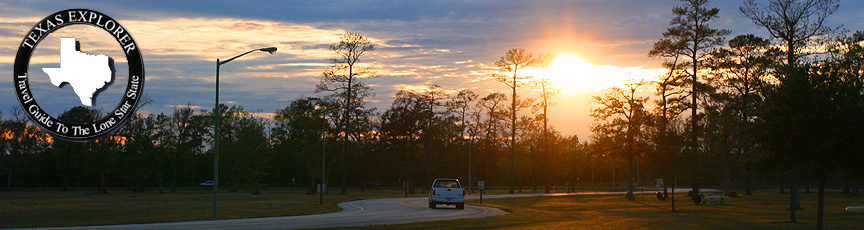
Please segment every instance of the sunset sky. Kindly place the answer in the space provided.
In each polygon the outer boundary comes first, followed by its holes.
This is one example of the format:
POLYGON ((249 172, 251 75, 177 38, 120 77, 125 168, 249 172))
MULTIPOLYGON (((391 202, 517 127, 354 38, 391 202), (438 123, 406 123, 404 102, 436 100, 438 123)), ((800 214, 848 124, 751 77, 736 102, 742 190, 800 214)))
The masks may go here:
MULTIPOLYGON (((583 1, 311 1, 302 2, 258 1, 217 2, 211 1, 135 1, 123 2, 91 1, 26 1, 22 3, 0 2, 0 72, 8 74, 0 82, 0 109, 7 118, 11 108, 19 106, 12 88, 12 65, 17 48, 27 31, 41 19, 56 11, 72 8, 86 8, 102 12, 118 20, 134 37, 142 51, 146 70, 145 92, 154 102, 141 110, 146 113, 171 112, 171 106, 191 103, 202 108, 213 108, 215 58, 227 58, 254 48, 276 46, 280 50, 273 55, 258 53, 248 55, 222 67, 220 101, 227 103, 235 103, 254 111, 270 113, 287 106, 289 102, 302 96, 315 96, 313 90, 333 54, 327 47, 346 32, 356 32, 369 37, 378 48, 361 59, 381 76, 363 80, 373 87, 375 95, 369 101, 382 112, 390 106, 394 93, 401 89, 416 89, 438 84, 448 91, 471 89, 482 96, 492 92, 508 92, 506 86, 493 80, 490 74, 497 59, 510 48, 523 48, 532 53, 554 53, 562 57, 553 64, 553 81, 563 92, 554 99, 557 104, 550 109, 550 124, 566 135, 576 134, 583 140, 589 136, 591 97, 627 78, 652 78, 664 72, 659 66, 660 60, 646 57, 647 52, 665 29, 672 17, 671 8, 680 3, 670 0, 630 1, 587 0, 583 1)), ((30 68, 31 73, 41 72, 41 67, 57 67, 59 36, 76 36, 84 53, 99 53, 122 59, 117 43, 104 31, 84 26, 69 26, 53 34, 38 46, 30 68)), ((41 105, 54 116, 80 102, 70 87, 58 88, 34 77, 33 82, 34 95, 41 105)), ((720 18, 711 23, 713 27, 733 30, 731 36, 750 33, 766 37, 766 33, 737 11, 742 1, 713 1, 720 10, 720 18)), ((864 30, 864 2, 844 1, 828 23, 851 30, 864 30)), ((116 105, 126 77, 125 67, 118 67, 116 83, 96 100, 95 107, 107 112, 116 105)), ((531 89, 525 89, 524 95, 532 94, 531 89)), ((125 64, 125 60, 114 60, 119 64, 125 64)))

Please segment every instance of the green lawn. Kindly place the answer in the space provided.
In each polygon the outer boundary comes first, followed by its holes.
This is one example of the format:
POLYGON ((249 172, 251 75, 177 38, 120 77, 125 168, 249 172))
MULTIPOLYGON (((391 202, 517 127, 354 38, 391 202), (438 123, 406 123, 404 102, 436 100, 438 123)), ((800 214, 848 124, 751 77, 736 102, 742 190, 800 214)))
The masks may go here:
MULTIPOLYGON (((157 189, 134 193, 124 190, 109 190, 109 194, 96 194, 95 189, 63 191, 46 189, 5 191, 0 192, 0 228, 96 225, 183 221, 212 219, 212 190, 202 188, 198 189, 183 189, 175 193, 159 194, 157 189)), ((261 195, 252 195, 247 192, 230 192, 226 190, 220 190, 219 201, 219 215, 221 219, 263 217, 314 214, 340 211, 336 203, 352 200, 404 196, 399 189, 371 189, 361 193, 358 189, 350 189, 348 195, 338 195, 338 189, 325 197, 325 205, 319 205, 319 195, 305 195, 305 189, 281 189, 262 189, 261 195)))
MULTIPOLYGON (((94 189, 76 189, 63 192, 58 189, 18 189, 0 192, 0 228, 71 226, 168 222, 212 219, 212 191, 208 188, 189 188, 181 189, 176 193, 159 194, 157 189, 151 189, 144 192, 130 192, 124 189, 109 190, 109 194, 96 194, 94 189)), ((260 195, 253 195, 247 192, 230 192, 226 190, 220 190, 219 202, 220 206, 219 215, 220 219, 264 217, 317 214, 340 211, 336 204, 340 202, 363 199, 404 197, 404 190, 392 188, 371 188, 363 192, 356 188, 350 188, 347 195, 339 195, 337 188, 331 188, 331 193, 325 197, 325 205, 319 205, 319 195, 305 195, 305 188, 263 188, 260 195)), ((422 188, 416 188, 417 193, 409 196, 426 196, 422 188)), ((492 193, 508 193, 503 188, 488 191, 492 193)))
MULTIPOLYGON (((757 192, 752 196, 746 196, 735 199, 733 204, 715 205, 695 205, 682 199, 678 200, 678 213, 671 213, 670 201, 658 201, 652 195, 638 196, 635 202, 625 200, 622 195, 604 195, 494 199, 483 200, 485 205, 501 208, 511 213, 510 215, 483 218, 396 225, 367 227, 371 229, 470 229, 495 228, 516 229, 811 229, 815 228, 817 193, 804 194, 802 190, 802 209, 798 213, 798 223, 788 223, 788 194, 779 194, 775 192, 757 192)), ((826 214, 825 223, 826 229, 864 229, 864 213, 844 213, 845 206, 864 204, 864 197, 842 196, 838 193, 827 193, 826 198, 826 214)))
MULTIPOLYGON (((642 229, 809 229, 815 228, 816 193, 802 194, 802 205, 804 210, 799 211, 799 223, 788 223, 787 195, 774 192, 758 192, 753 196, 746 196, 736 199, 734 204, 697 206, 683 199, 679 200, 679 213, 670 213, 669 201, 657 201, 652 195, 638 196, 636 202, 627 201, 620 195, 603 195, 494 199, 485 199, 483 205, 498 207, 508 211, 510 215, 485 218, 370 227, 370 229, 425 229, 430 228, 451 229, 504 228, 533 229, 571 229, 575 228, 642 229)), ((182 189, 177 193, 160 194, 156 191, 134 193, 123 190, 109 190, 109 194, 96 194, 93 189, 66 191, 39 189, 32 192, 28 190, 6 191, 0 192, 0 228, 94 225, 163 222, 211 219, 212 190, 202 189, 182 189)), ((233 192, 224 191, 220 193, 220 219, 314 214, 339 211, 336 203, 350 200, 405 196, 400 189, 373 189, 363 192, 352 188, 347 195, 332 194, 327 196, 325 205, 318 205, 318 195, 305 195, 305 189, 282 189, 263 189, 261 195, 252 195, 246 192, 233 192)), ((826 196, 826 228, 833 229, 863 228, 864 224, 864 213, 847 213, 842 210, 848 205, 864 204, 864 196, 853 197, 830 193, 826 196)), ((506 193, 506 190, 494 190, 490 193, 506 193)), ((529 188, 523 192, 533 192, 529 188)), ((413 196, 425 196, 421 193, 413 196)), ((477 204, 476 200, 468 202, 477 204)))

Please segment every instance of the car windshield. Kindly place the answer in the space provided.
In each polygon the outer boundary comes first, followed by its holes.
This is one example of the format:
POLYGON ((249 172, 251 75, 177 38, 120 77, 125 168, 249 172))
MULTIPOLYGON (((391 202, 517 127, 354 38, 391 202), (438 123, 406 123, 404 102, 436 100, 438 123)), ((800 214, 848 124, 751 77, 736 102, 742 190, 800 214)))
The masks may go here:
POLYGON ((460 188, 458 181, 454 180, 437 180, 434 185, 433 187, 450 188, 460 188))

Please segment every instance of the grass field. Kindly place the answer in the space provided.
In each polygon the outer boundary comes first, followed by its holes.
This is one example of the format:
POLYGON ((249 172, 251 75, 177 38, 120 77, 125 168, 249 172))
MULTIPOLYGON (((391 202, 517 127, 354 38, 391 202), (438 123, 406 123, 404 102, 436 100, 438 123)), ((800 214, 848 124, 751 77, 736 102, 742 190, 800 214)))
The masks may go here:
MULTIPOLYGON (((802 194, 802 210, 798 212, 799 223, 788 223, 787 195, 766 191, 736 199, 734 204, 718 205, 696 205, 679 198, 678 213, 670 213, 669 201, 657 201, 652 195, 638 196, 635 202, 627 201, 619 195, 598 195, 497 199, 485 199, 483 205, 498 207, 508 211, 510 215, 485 218, 368 227, 372 229, 425 229, 430 228, 451 229, 503 228, 526 229, 571 229, 575 228, 638 229, 811 229, 815 226, 816 193, 802 194)), ((71 190, 66 192, 55 190, 25 190, 0 192, 0 228, 94 225, 203 220, 211 219, 212 191, 203 189, 182 189, 177 193, 160 194, 155 191, 134 193, 123 190, 110 190, 108 194, 97 194, 92 190, 71 190)), ((326 198, 325 205, 318 205, 318 195, 305 195, 305 189, 263 189, 261 195, 254 195, 244 192, 220 192, 220 219, 314 214, 339 211, 336 203, 350 200, 405 196, 400 189, 372 189, 362 192, 356 189, 349 190, 349 195, 330 194, 326 198)), ((826 228, 831 229, 852 229, 864 227, 864 213, 844 213, 845 205, 864 204, 864 197, 841 196, 837 193, 828 193, 826 200, 826 228)), ((494 190, 489 193, 506 193, 506 190, 494 190)), ((468 202, 477 204, 476 200, 468 202)), ((425 196, 421 193, 414 196, 425 196)))
MULTIPOLYGON (((158 190, 134 193, 124 190, 109 190, 109 194, 96 194, 94 189, 65 191, 41 189, 0 192, 0 228, 97 225, 183 221, 212 219, 212 190, 201 188, 199 189, 182 189, 175 193, 158 194, 158 190)), ((225 219, 315 214, 339 211, 337 203, 352 200, 403 196, 402 190, 388 189, 372 189, 362 192, 357 189, 350 189, 348 195, 338 195, 338 190, 334 190, 325 197, 325 205, 319 205, 319 195, 306 195, 304 188, 292 189, 264 189, 260 195, 253 195, 247 192, 230 192, 220 189, 219 202, 219 218, 225 219)))
MULTIPOLYGON (((638 196, 635 202, 625 200, 622 195, 600 195, 491 199, 485 200, 483 205, 501 208, 511 213, 510 215, 483 218, 383 226, 373 226, 365 229, 475 229, 492 228, 515 229, 814 229, 816 220, 816 193, 801 193, 801 203, 803 210, 798 211, 798 223, 789 223, 788 195, 765 191, 735 199, 733 204, 713 205, 695 205, 688 200, 678 200, 677 213, 671 213, 670 201, 658 201, 652 195, 638 196)), ((842 196, 838 193, 827 193, 826 198, 825 229, 864 229, 864 213, 848 213, 843 210, 848 205, 864 204, 864 197, 842 196)))

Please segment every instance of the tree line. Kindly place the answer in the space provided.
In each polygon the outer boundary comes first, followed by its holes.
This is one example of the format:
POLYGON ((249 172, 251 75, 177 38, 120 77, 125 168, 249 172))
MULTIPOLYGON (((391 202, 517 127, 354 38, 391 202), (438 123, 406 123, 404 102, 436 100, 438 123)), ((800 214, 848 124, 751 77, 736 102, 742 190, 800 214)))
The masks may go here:
MULTIPOLYGON (((335 57, 314 89, 317 96, 298 98, 265 119, 239 105, 221 105, 209 110, 196 110, 194 105, 175 106, 171 114, 138 114, 117 133, 94 142, 78 143, 54 140, 29 123, 21 110, 14 107, 0 122, 2 166, 7 188, 20 186, 95 187, 105 193, 109 184, 139 191, 151 187, 174 192, 178 186, 189 186, 212 178, 212 142, 219 137, 221 182, 233 191, 246 190, 257 194, 262 186, 305 186, 312 195, 324 177, 343 194, 347 187, 400 186, 404 183, 423 189, 436 177, 452 177, 509 186, 510 193, 526 189, 551 191, 553 185, 582 182, 610 182, 627 187, 629 200, 640 181, 664 178, 664 191, 675 180, 694 189, 715 185, 729 195, 733 190, 753 194, 753 180, 775 180, 783 193, 789 188, 791 222, 799 205, 798 187, 815 181, 819 194, 819 227, 826 180, 840 180, 857 187, 864 177, 861 172, 864 123, 864 70, 864 31, 849 32, 826 24, 826 19, 840 7, 836 0, 770 0, 765 3, 746 0, 738 11, 771 36, 765 38, 747 33, 727 39, 733 31, 711 27, 720 10, 708 6, 710 0, 684 0, 672 9, 674 17, 647 55, 661 60, 668 73, 645 80, 633 80, 595 97, 591 135, 587 140, 564 135, 548 125, 546 113, 558 91, 542 71, 555 56, 548 54, 534 54, 519 48, 508 50, 493 64, 498 69, 491 75, 507 90, 481 95, 471 90, 449 91, 434 83, 422 90, 400 90, 384 112, 367 106, 374 92, 364 81, 377 76, 372 65, 361 60, 376 47, 363 35, 348 32, 330 47, 335 57), (526 87, 537 90, 538 94, 520 95, 526 87), (223 130, 217 138, 211 130, 216 124, 223 130), (222 118, 218 125, 213 118, 218 113, 222 118)), ((79 123, 104 115, 88 107, 74 107, 58 116, 64 122, 79 123)))
MULTIPOLYGON (((156 187, 161 192, 176 192, 178 187, 194 186, 213 177, 213 140, 219 138, 221 184, 233 190, 259 193, 262 186, 288 186, 307 187, 310 194, 316 192, 315 187, 325 176, 330 187, 338 187, 341 194, 350 186, 365 188, 370 185, 397 186, 408 183, 412 191, 416 188, 424 189, 437 177, 467 178, 469 167, 473 170, 473 181, 484 180, 493 185, 507 185, 519 190, 526 186, 549 191, 550 184, 571 180, 587 170, 572 165, 585 164, 581 144, 575 135, 566 137, 546 124, 545 110, 555 92, 549 81, 533 81, 521 71, 551 62, 551 55, 534 56, 521 49, 511 49, 496 64, 501 72, 495 78, 515 91, 520 87, 537 86, 546 88, 537 100, 520 95, 499 93, 480 95, 470 90, 450 92, 435 83, 420 91, 403 90, 398 92, 389 108, 380 112, 368 106, 368 99, 374 94, 364 79, 377 76, 371 65, 359 62, 365 53, 375 51, 375 46, 363 35, 348 32, 329 48, 334 52, 332 66, 322 71, 322 79, 313 89, 318 96, 297 98, 268 118, 255 116, 262 111, 251 111, 240 105, 221 104, 216 108, 202 110, 192 104, 174 106, 171 113, 136 114, 116 133, 92 142, 70 142, 52 138, 29 122, 23 110, 14 106, 5 117, 0 112, 0 149, 5 187, 59 187, 64 189, 94 186, 99 193, 108 192, 107 187, 124 187, 134 192, 156 187), (213 131, 216 124, 221 131, 217 138, 213 131), (222 117, 217 124, 214 115, 222 117)), ((76 106, 57 116, 63 122, 82 123, 104 116, 102 112, 88 107, 76 106)), ((153 102, 146 101, 139 108, 153 102)))
MULTIPOLYGON (((790 197, 790 222, 796 222, 796 210, 800 208, 799 187, 809 181, 818 185, 818 228, 822 227, 825 183, 829 180, 840 180, 854 183, 856 188, 863 181, 859 166, 864 163, 861 152, 864 92, 861 66, 864 37, 863 31, 852 32, 828 25, 826 19, 839 8, 839 0, 770 0, 765 3, 746 0, 739 9, 740 13, 771 36, 764 38, 751 34, 737 35, 726 41, 732 31, 710 27, 720 11, 709 6, 710 0, 681 0, 681 4, 672 8, 674 17, 647 55, 661 59, 668 72, 652 81, 633 80, 594 99, 600 105, 590 113, 595 120, 589 149, 626 160, 630 179, 638 175, 632 163, 643 161, 648 164, 653 175, 664 178, 680 178, 697 192, 700 187, 718 185, 726 194, 742 188, 746 195, 752 194, 752 181, 757 178, 777 180, 782 194, 788 185, 790 197), (651 93, 640 93, 644 89, 653 89, 651 93)), ((631 182, 629 199, 633 199, 631 182)))

